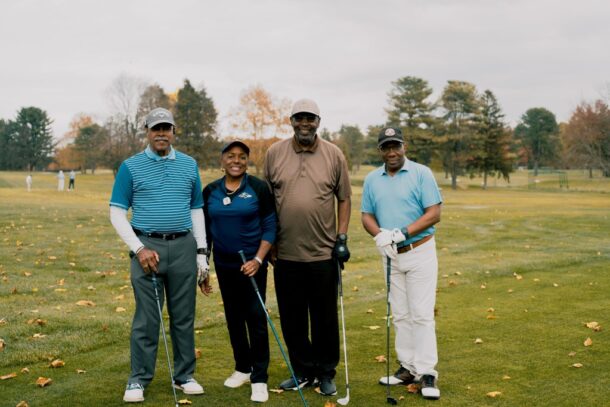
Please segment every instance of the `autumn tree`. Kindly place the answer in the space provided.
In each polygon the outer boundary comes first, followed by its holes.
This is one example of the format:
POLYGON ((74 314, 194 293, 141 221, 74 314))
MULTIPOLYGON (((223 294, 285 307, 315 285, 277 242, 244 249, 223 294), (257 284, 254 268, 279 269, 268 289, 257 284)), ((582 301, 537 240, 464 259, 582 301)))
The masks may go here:
POLYGON ((389 106, 386 110, 388 114, 387 121, 388 125, 401 128, 409 150, 409 158, 417 162, 428 165, 435 149, 435 139, 431 129, 435 121, 433 113, 435 106, 429 99, 433 91, 426 80, 417 77, 407 76, 392 82, 392 88, 389 93, 389 106))
POLYGON ((490 90, 486 90, 480 97, 480 116, 476 134, 472 137, 471 144, 472 155, 470 154, 467 162, 470 170, 483 175, 483 189, 487 189, 487 183, 488 175, 496 175, 508 180, 515 154, 511 153, 512 133, 503 121, 504 115, 498 102, 495 96, 490 90))
POLYGON ((161 107, 172 111, 172 103, 168 94, 166 94, 162 87, 157 84, 153 84, 146 87, 140 96, 137 113, 137 119, 143 120, 150 111, 158 107, 161 107))
POLYGON ((566 126, 562 128, 561 136, 568 161, 571 165, 583 167, 589 169, 589 176, 592 177, 592 169, 600 169, 605 177, 610 177, 610 110, 608 104, 600 99, 591 104, 584 102, 577 106, 566 126))
POLYGON ((271 138, 276 139, 291 134, 290 119, 290 101, 285 99, 279 100, 275 98, 259 84, 249 88, 242 92, 238 106, 230 112, 230 126, 237 136, 248 139, 248 143, 258 147, 251 150, 250 161, 255 167, 256 173, 260 174, 266 150, 257 151, 259 146, 265 146, 270 143, 258 141, 271 138))
POLYGON ((546 109, 541 107, 528 109, 521 117, 521 123, 516 126, 514 133, 516 138, 520 140, 527 155, 528 163, 534 170, 534 176, 537 176, 540 165, 551 160, 556 156, 558 149, 558 125, 554 114, 546 109))
POLYGON ((472 155, 472 139, 476 136, 480 106, 479 99, 474 85, 470 83, 461 81, 448 81, 441 97, 440 104, 444 111, 440 142, 440 151, 445 172, 451 176, 451 183, 452 189, 457 189, 457 177, 465 172, 468 160, 472 155))

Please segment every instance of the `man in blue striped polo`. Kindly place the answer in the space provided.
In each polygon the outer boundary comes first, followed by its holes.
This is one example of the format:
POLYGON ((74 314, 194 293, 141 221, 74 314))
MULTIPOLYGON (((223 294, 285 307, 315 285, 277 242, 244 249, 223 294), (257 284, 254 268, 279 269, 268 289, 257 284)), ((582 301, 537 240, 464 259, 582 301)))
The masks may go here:
POLYGON ((145 150, 125 160, 120 167, 116 177, 110 202, 110 219, 121 238, 132 251, 131 278, 136 304, 132 327, 130 346, 131 352, 131 372, 123 398, 125 402, 140 402, 144 400, 144 388, 153 380, 158 344, 160 320, 151 273, 156 273, 162 307, 164 291, 167 300, 174 359, 174 386, 187 394, 203 394, 203 388, 193 377, 195 367, 194 324, 196 289, 198 283, 206 296, 210 291, 208 275, 207 250, 203 212, 202 188, 196 161, 188 155, 178 152, 172 147, 175 131, 175 125, 172 114, 167 109, 155 108, 146 116, 145 125, 149 144, 145 150), (127 219, 127 212, 130 207, 132 211, 131 225, 127 219))

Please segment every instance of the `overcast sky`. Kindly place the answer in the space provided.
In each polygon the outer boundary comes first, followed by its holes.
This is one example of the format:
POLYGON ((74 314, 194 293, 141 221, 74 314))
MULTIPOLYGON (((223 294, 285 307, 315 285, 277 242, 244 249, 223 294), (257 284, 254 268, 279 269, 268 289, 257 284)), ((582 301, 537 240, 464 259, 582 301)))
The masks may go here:
POLYGON ((195 86, 204 86, 216 105, 222 125, 229 110, 237 105, 241 91, 258 83, 277 97, 295 100, 304 97, 315 98, 321 109, 322 125, 335 132, 342 124, 357 124, 364 130, 369 125, 383 123, 391 82, 403 76, 417 76, 428 80, 437 99, 448 79, 473 82, 479 91, 490 89, 496 94, 509 122, 514 124, 529 107, 545 107, 565 122, 579 101, 597 99, 610 82, 610 0, 559 1, 555 0, 369 0, 256 0, 171 1, 137 0, 1 0, 0 48, 2 59, 0 67, 0 118, 13 119, 19 107, 36 106, 46 110, 53 120, 55 137, 62 137, 74 115, 83 112, 103 121, 110 111, 105 92, 115 78, 124 73, 158 83, 168 92, 176 91, 187 77, 195 86))

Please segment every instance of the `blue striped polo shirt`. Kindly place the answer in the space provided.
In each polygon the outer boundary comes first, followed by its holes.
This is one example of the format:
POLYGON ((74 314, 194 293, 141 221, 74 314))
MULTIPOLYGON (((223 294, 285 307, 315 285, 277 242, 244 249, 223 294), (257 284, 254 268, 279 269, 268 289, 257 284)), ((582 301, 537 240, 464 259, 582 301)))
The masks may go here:
MULTIPOLYGON (((403 167, 393 176, 388 175, 384 165, 374 170, 367 175, 364 182, 361 206, 361 212, 374 215, 380 227, 386 229, 402 228, 412 223, 421 217, 424 213, 425 208, 442 203, 442 198, 432 171, 428 167, 406 159, 403 167)), ((406 241, 406 245, 429 235, 434 234, 435 228, 431 226, 406 241)))
POLYGON ((188 155, 176 151, 172 148, 167 156, 161 157, 151 150, 149 145, 144 151, 129 158, 122 163, 117 174, 113 188, 110 204, 127 210, 132 207, 132 216, 131 223, 132 227, 148 233, 153 232, 165 233, 185 231, 192 229, 192 223, 190 210, 204 207, 201 192, 202 186, 196 161, 188 155))

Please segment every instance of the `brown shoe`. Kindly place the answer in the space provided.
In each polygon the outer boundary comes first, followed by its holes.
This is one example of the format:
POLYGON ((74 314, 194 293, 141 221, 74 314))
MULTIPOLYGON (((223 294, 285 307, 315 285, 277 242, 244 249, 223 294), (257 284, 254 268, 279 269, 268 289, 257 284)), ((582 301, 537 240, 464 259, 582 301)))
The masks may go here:
POLYGON ((391 376, 389 378, 385 376, 379 379, 379 384, 384 385, 407 385, 412 383, 415 381, 415 377, 404 367, 400 366, 398 370, 391 376))

